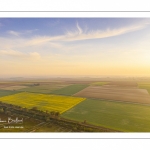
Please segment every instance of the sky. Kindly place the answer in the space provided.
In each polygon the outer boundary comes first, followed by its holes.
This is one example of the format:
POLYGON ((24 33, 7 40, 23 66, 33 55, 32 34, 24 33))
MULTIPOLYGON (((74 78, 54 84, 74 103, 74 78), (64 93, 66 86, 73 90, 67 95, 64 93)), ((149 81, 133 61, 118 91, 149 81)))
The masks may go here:
POLYGON ((150 76, 150 18, 0 18, 0 77, 14 77, 47 76, 86 76, 90 77, 95 76, 150 76))

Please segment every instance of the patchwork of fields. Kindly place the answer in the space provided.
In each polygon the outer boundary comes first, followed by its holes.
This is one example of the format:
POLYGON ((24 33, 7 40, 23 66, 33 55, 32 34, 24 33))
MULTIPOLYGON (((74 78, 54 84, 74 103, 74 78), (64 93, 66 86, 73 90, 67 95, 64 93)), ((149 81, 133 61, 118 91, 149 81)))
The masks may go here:
POLYGON ((26 92, 22 92, 22 93, 15 94, 8 96, 1 97, 0 100, 1 101, 3 102, 12 104, 27 108, 32 108, 36 106, 37 108, 37 109, 50 112, 51 111, 57 111, 61 113, 62 113, 67 110, 71 108, 79 103, 84 100, 86 99, 84 98, 79 98, 68 96, 66 96, 50 95, 44 94, 30 93, 26 92))
POLYGON ((19 91, 14 91, 4 90, 0 90, 0 97, 1 97, 14 94, 19 93, 19 91))
POLYGON ((82 84, 84 85, 80 84, 76 84, 72 85, 59 89, 52 92, 52 94, 65 95, 72 95, 80 91, 89 86, 90 85, 86 85, 82 84))
POLYGON ((149 93, 150 95, 150 82, 146 83, 148 82, 144 83, 145 82, 141 83, 138 83, 138 87, 142 89, 146 89, 149 93))
POLYGON ((142 105, 125 103, 120 102, 110 101, 101 100, 87 99, 74 107, 71 109, 67 111, 62 114, 62 117, 69 119, 73 119, 78 121, 82 121, 86 120, 87 122, 92 124, 110 128, 121 131, 128 132, 150 132, 150 107, 142 105))
POLYGON ((18 90, 21 91, 26 92, 41 93, 48 94, 55 90, 60 89, 64 87, 68 86, 68 84, 60 84, 56 83, 58 84, 54 83, 56 84, 41 85, 37 86, 30 86, 26 88, 20 89, 18 90))
POLYGON ((30 108, 37 107, 37 109, 45 111, 59 111, 62 117, 69 119, 83 122, 85 120, 91 124, 98 125, 116 130, 128 132, 150 132, 150 82, 112 81, 113 82, 98 81, 88 82, 86 81, 82 82, 72 81, 62 82, 40 83, 37 87, 33 83, 15 83, 17 84, 9 83, 0 83, 0 101, 7 103, 18 105, 22 107, 30 108))

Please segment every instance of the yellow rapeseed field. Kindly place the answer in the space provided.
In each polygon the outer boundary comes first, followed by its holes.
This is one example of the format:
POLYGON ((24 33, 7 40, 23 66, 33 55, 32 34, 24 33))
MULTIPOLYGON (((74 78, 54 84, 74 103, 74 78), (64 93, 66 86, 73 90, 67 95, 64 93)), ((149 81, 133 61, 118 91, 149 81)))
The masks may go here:
POLYGON ((11 104, 17 105, 25 108, 29 108, 36 107, 40 110, 46 111, 46 110, 50 112, 51 111, 60 111, 58 112, 62 113, 73 107, 84 100, 86 99, 84 98, 77 97, 65 96, 53 95, 43 94, 33 93, 25 92, 21 92, 23 93, 19 93, 12 95, 1 97, 0 96, 0 101, 11 104))

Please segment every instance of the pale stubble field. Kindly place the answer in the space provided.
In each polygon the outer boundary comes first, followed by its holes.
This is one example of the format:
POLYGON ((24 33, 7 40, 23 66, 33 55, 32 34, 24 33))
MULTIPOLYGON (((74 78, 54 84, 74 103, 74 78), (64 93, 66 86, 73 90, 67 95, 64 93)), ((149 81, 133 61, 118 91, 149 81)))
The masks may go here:
POLYGON ((92 85, 73 95, 76 96, 90 98, 102 99, 107 100, 121 101, 135 103, 150 104, 150 96, 147 90, 145 89, 139 89, 136 83, 132 82, 133 83, 123 82, 114 82, 114 85, 113 82, 110 84, 109 84, 101 86, 92 86, 92 85))

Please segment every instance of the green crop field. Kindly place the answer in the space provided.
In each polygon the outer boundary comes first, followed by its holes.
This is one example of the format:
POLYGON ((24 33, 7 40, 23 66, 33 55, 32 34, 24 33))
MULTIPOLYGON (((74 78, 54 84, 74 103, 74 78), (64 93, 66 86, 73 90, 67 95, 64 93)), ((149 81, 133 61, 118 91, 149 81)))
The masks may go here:
POLYGON ((121 102, 105 101, 101 100, 87 99, 74 107, 71 109, 65 112, 61 115, 62 117, 70 119, 80 121, 82 121, 86 120, 88 124, 89 123, 102 126, 121 131, 130 132, 150 132, 150 106, 146 106, 142 105, 125 103, 121 102))
POLYGON ((91 85, 101 86, 104 85, 108 84, 110 82, 93 82, 95 83, 91 83, 91 85))
POLYGON ((53 91, 52 90, 52 94, 65 95, 72 95, 87 87, 90 85, 75 84, 73 85, 71 85, 57 90, 53 91))
POLYGON ((21 92, 23 93, 13 94, 15 95, 5 96, 0 98, 0 101, 11 104, 17 105, 19 106, 28 108, 37 107, 37 109, 45 111, 57 111, 61 113, 62 113, 67 110, 71 108, 79 103, 84 100, 86 99, 84 98, 80 98, 68 96, 61 96, 53 95, 41 94, 35 93, 21 92))
POLYGON ((53 84, 49 85, 45 85, 35 86, 31 86, 27 88, 21 89, 18 90, 20 91, 29 92, 38 93, 49 94, 51 91, 62 88, 68 85, 66 84, 53 84))
POLYGON ((0 90, 0 97, 1 97, 14 94, 18 93, 18 91, 14 91, 6 90, 0 90))
POLYGON ((138 83, 138 87, 142 89, 146 89, 149 93, 150 95, 150 82, 146 83, 142 82, 144 83, 140 82, 142 83, 138 83))

